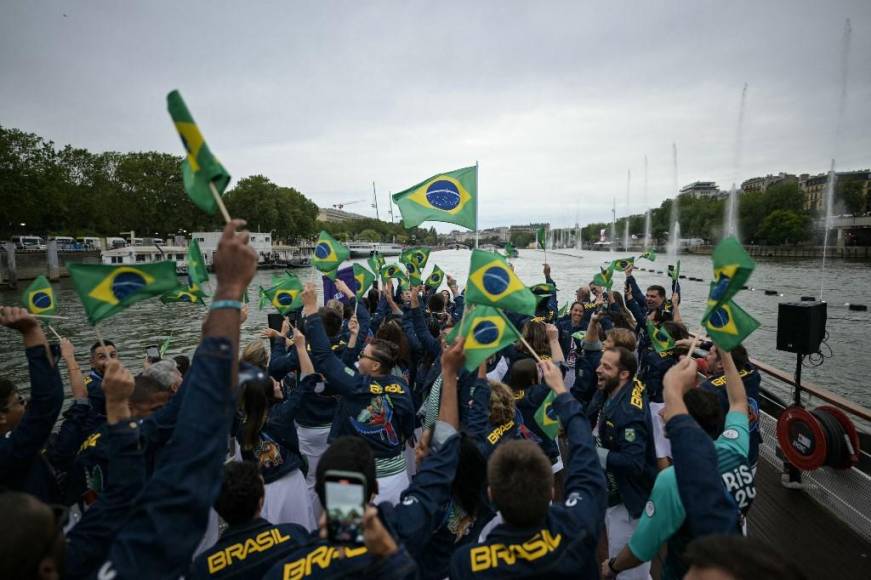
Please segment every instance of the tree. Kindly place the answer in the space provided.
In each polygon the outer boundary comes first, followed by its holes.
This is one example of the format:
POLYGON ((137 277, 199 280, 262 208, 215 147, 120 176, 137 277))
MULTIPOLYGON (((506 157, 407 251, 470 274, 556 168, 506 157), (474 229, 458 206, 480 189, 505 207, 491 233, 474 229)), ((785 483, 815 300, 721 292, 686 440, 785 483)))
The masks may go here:
POLYGON ((233 189, 226 194, 225 200, 228 210, 232 216, 244 219, 248 222, 248 227, 254 230, 274 233, 272 238, 291 241, 312 238, 316 233, 315 223, 317 215, 317 206, 294 189, 278 186, 262 175, 254 175, 240 180, 233 189))
POLYGON ((867 203, 863 185, 859 180, 849 180, 844 182, 839 182, 838 187, 838 200, 843 203, 845 212, 855 215, 860 215, 865 213, 867 203))
POLYGON ((381 242, 381 235, 376 231, 372 229, 364 229, 356 236, 358 240, 368 241, 373 242, 381 242))
POLYGON ((533 242, 535 238, 534 234, 527 232, 522 231, 512 232, 510 238, 511 242, 515 247, 520 248, 526 248, 533 242))
POLYGON ((772 245, 777 245, 789 243, 796 243, 807 239, 811 236, 810 219, 808 215, 787 209, 778 209, 769 214, 763 221, 757 237, 772 245))

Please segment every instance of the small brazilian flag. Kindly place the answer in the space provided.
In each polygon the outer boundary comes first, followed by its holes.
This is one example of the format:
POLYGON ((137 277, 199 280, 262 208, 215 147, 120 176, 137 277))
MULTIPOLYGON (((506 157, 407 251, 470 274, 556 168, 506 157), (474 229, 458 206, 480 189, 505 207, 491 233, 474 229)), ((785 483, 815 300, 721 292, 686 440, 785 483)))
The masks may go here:
POLYGON ((613 284, 614 262, 610 263, 608 269, 600 268, 600 273, 596 274, 593 279, 592 284, 610 290, 613 284))
POLYGON ((383 266, 380 273, 383 279, 390 279, 392 278, 401 279, 406 277, 400 265, 396 263, 392 263, 383 266))
POLYGON ((171 343, 172 335, 170 335, 162 342, 159 348, 159 355, 162 359, 164 357, 171 343))
POLYGON ((664 327, 655 325, 651 320, 646 320, 646 327, 647 333, 656 352, 664 352, 672 350, 675 348, 675 341, 664 327))
POLYGON ((375 275, 361 265, 354 263, 353 268, 354 279, 357 285, 355 292, 356 297, 358 300, 364 297, 366 293, 372 285, 375 279, 375 275))
POLYGON ((677 282, 679 278, 680 274, 680 268, 681 264, 679 259, 675 265, 668 265, 668 276, 674 281, 672 282, 677 282))
POLYGON ((536 412, 534 416, 536 422, 544 434, 551 439, 555 439, 559 433, 560 423, 555 411, 552 406, 555 396, 552 390, 544 400, 536 412))
POLYGON ((378 251, 374 251, 367 261, 371 271, 376 274, 380 274, 383 268, 386 264, 385 258, 378 251))
POLYGON ((537 299, 531 290, 527 288, 510 267, 504 258, 497 254, 477 249, 472 252, 469 277, 466 289, 466 302, 491 306, 531 316, 535 315, 537 299))
POLYGON ((412 285, 420 285, 422 282, 422 272, 428 260, 430 252, 430 248, 421 248, 409 248, 402 251, 399 260, 405 267, 410 281, 412 285))
POLYGON ((444 278, 444 273, 441 268, 437 265, 435 265, 432 272, 428 277, 425 282, 425 286, 433 290, 437 290, 440 286, 444 278))
MULTIPOLYGON (((759 327, 759 322, 732 301, 720 304, 713 300, 709 299, 708 308, 702 320, 703 325, 711 339, 720 349, 729 352, 742 343, 744 339, 759 327)), ((716 283, 712 282, 711 288, 713 294, 716 283)))
POLYGON ((739 291, 749 278, 755 267, 755 263, 746 252, 735 237, 730 236, 721 241, 715 249, 712 256, 713 266, 713 284, 709 296, 709 304, 712 299, 717 306, 727 303, 739 291))
POLYGON ((558 314, 558 318, 561 318, 567 315, 570 304, 571 303, 567 302, 559 309, 558 314))
POLYGON ((536 241, 538 249, 546 249, 546 231, 544 227, 541 227, 536 230, 536 241))
POLYGON ((40 315, 53 315, 56 311, 56 302, 53 289, 46 277, 41 275, 34 280, 25 290, 23 296, 23 304, 31 314, 40 315))
POLYGON ((330 234, 325 231, 321 231, 314 252, 313 265, 326 276, 332 280, 336 280, 336 273, 341 263, 349 259, 350 255, 349 249, 333 238, 330 234))
POLYGON ((165 304, 170 303, 197 303, 205 305, 205 301, 203 299, 206 295, 198 284, 192 282, 188 288, 178 288, 165 293, 160 296, 160 301, 165 304))
POLYGON ((634 256, 627 258, 623 258, 614 260, 610 269, 612 271, 625 271, 629 266, 634 266, 635 260, 634 256))
POLYGON ((451 344, 459 336, 465 337, 464 351, 466 359, 465 368, 470 371, 476 368, 491 355, 512 344, 518 340, 520 334, 499 309, 481 305, 477 305, 465 313, 460 324, 455 326, 446 339, 451 344))
POLYGON ((176 265, 174 261, 163 261, 154 263, 137 265, 114 265, 71 263, 67 265, 74 287, 85 309, 89 323, 93 325, 119 312, 137 302, 162 295, 180 287, 176 272, 176 265))
POLYGON ((646 259, 652 262, 654 262, 656 258, 656 254, 655 249, 647 249, 640 255, 638 259, 646 259))
POLYGON ((404 228, 409 229, 427 221, 434 221, 458 224, 472 230, 477 228, 477 165, 436 175, 401 192, 394 194, 392 198, 399 208, 402 215, 404 228))
POLYGON ((188 277, 191 285, 198 284, 208 281, 209 278, 205 263, 197 239, 191 239, 186 256, 187 270, 188 277))
POLYGON ((507 242, 504 248, 507 257, 511 258, 515 258, 519 255, 517 250, 511 242, 507 242))
POLYGON ((167 97, 168 109, 187 153, 186 159, 182 161, 183 184, 186 191, 193 202, 201 209, 210 214, 214 214, 218 208, 217 203, 211 191, 210 182, 214 183, 218 193, 222 195, 230 181, 230 175, 217 159, 212 154, 178 91, 171 91, 167 97))
POLYGON ((268 289, 260 288, 260 296, 259 309, 262 309, 265 304, 271 304, 281 315, 286 315, 292 311, 297 310, 303 306, 302 299, 303 284, 296 275, 285 273, 285 275, 273 279, 273 286, 268 289))

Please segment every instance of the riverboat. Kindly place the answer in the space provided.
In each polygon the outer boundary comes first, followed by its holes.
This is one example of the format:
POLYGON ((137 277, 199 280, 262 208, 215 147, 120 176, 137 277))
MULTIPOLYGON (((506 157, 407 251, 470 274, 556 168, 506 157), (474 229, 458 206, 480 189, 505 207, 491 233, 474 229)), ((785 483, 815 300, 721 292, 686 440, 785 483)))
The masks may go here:
POLYGON ((360 242, 352 242, 347 245, 352 258, 359 257, 370 257, 375 251, 384 256, 399 256, 404 248, 400 244, 386 243, 360 242))
POLYGON ((169 260, 175 261, 176 266, 176 273, 181 274, 187 274, 186 257, 188 247, 180 246, 165 246, 155 245, 153 246, 128 246, 101 251, 101 263, 112 265, 130 265, 145 264, 169 260))

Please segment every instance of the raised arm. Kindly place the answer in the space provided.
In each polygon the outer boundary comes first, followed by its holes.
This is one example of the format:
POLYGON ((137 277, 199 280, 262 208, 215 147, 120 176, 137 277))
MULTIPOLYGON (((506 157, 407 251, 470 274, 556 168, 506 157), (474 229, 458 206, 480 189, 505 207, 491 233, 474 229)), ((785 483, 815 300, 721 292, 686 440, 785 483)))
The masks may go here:
POLYGON ((729 411, 748 414, 749 410, 748 400, 745 388, 733 359, 731 353, 718 348, 718 353, 721 359, 725 373, 727 394, 729 402, 729 411))
POLYGON ((77 401, 87 399, 87 391, 81 371, 75 356, 75 348, 73 344, 69 339, 64 337, 60 343, 61 356, 66 365, 73 399, 77 401))
POLYGON ((293 330, 293 336, 294 348, 297 354, 300 371, 300 380, 311 374, 315 374, 314 366, 307 350, 307 344, 305 336, 298 328, 294 327, 293 330))
POLYGON ((411 309, 411 319, 415 335, 421 344, 422 348, 436 356, 441 355, 441 346, 439 341, 432 336, 427 327, 423 312, 423 309, 416 294, 412 288, 411 309))
POLYGON ((330 388, 338 394, 349 395, 354 393, 359 375, 356 370, 345 365, 334 353, 323 326, 323 323, 318 313, 317 300, 314 284, 307 283, 303 292, 303 313, 306 318, 306 335, 311 346, 311 356, 315 371, 323 375, 330 388))
POLYGON ((561 363, 565 362, 565 358, 559 339, 559 329, 553 324, 548 323, 546 326, 546 334, 549 344, 551 352, 551 358, 554 363, 561 363))

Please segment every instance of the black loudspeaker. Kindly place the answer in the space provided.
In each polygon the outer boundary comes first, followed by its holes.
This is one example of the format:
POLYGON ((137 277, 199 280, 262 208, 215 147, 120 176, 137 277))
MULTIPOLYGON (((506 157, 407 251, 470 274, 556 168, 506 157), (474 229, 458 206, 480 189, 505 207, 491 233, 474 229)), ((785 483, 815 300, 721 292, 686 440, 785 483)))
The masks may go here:
POLYGON ((827 317, 827 304, 823 302, 792 302, 778 304, 777 349, 783 351, 806 355, 813 354, 819 351, 821 343, 825 336, 827 317))

